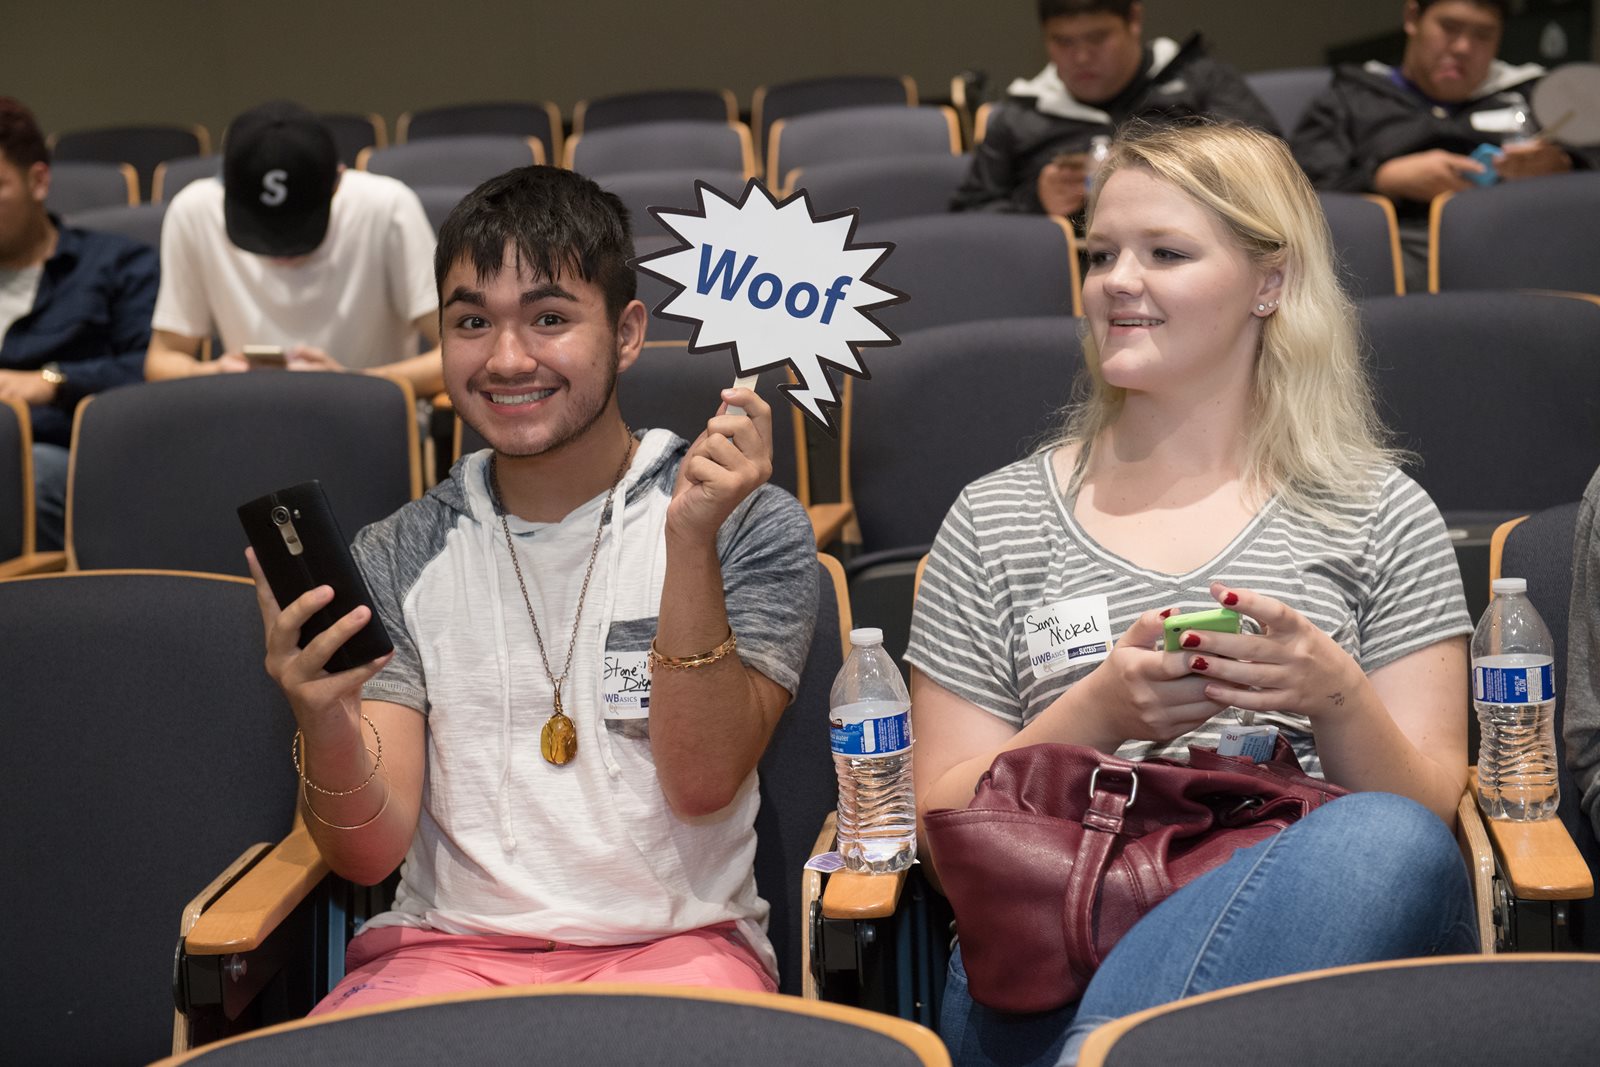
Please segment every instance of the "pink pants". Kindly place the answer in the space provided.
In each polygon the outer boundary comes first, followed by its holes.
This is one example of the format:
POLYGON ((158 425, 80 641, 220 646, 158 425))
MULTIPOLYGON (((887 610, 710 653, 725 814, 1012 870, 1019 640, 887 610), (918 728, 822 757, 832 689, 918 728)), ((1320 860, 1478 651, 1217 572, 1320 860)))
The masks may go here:
POLYGON ((776 992, 776 987, 755 954, 728 922, 649 942, 609 947, 580 947, 542 939, 503 935, 457 935, 402 926, 382 927, 360 933, 347 948, 345 977, 310 1013, 314 1016, 397 1000, 497 986, 578 982, 614 982, 686 985, 776 992))

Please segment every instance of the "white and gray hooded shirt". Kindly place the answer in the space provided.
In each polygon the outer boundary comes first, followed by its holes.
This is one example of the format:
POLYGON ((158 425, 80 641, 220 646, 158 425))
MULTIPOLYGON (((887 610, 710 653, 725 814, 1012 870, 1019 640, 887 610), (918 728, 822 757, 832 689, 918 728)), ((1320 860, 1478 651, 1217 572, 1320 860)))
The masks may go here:
MULTIPOLYGON (((367 925, 412 925, 453 933, 527 935, 581 945, 625 945, 732 920, 772 970, 773 956, 763 934, 768 907, 756 893, 752 869, 757 791, 753 773, 726 808, 707 817, 684 820, 670 810, 656 777, 648 733, 648 682, 642 661, 655 631, 665 569, 664 519, 687 443, 664 429, 647 431, 603 521, 603 493, 554 524, 507 517, 553 671, 561 671, 598 522, 605 527, 562 700, 580 735, 577 759, 559 768, 542 760, 538 736, 553 707, 552 695, 488 484, 489 451, 465 456, 435 490, 357 535, 354 550, 396 649, 394 659, 365 688, 363 697, 412 707, 427 717, 427 752, 421 816, 393 908, 367 925)), ((725 522, 717 539, 727 610, 742 661, 794 693, 810 642, 817 603, 814 539, 804 510, 791 495, 769 484, 752 493, 725 522)))

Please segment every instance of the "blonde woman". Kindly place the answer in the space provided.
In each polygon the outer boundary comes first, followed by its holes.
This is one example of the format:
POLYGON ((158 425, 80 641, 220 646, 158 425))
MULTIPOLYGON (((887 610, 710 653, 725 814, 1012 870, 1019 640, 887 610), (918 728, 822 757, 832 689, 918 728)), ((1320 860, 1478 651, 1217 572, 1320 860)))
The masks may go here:
POLYGON ((1115 144, 1090 206, 1084 300, 1087 385, 1057 445, 971 484, 952 508, 934 546, 919 597, 911 642, 918 812, 966 806, 978 779, 1001 751, 1044 742, 1082 744, 1129 758, 1185 754, 1188 743, 1212 744, 1242 710, 1280 728, 1307 770, 1354 791, 1191 884, 1146 916, 1113 950, 1077 1004, 1036 1016, 1003 1016, 971 1001, 957 953, 948 982, 941 1029, 959 1063, 1072 1063, 1084 1034, 1104 1020, 1222 986, 1325 966, 1477 948, 1466 876, 1450 830, 1465 781, 1468 615, 1452 550, 1437 509, 1387 452, 1360 363, 1353 309, 1335 279, 1328 232, 1313 192, 1280 140, 1240 127, 1204 126, 1135 131, 1115 144), (1115 640, 1106 652, 1053 673, 1032 666, 1027 617, 1057 608, 1093 619, 1115 640), (1251 621, 1242 634, 1188 631, 1178 652, 1156 651, 1165 615, 1224 605, 1251 621))

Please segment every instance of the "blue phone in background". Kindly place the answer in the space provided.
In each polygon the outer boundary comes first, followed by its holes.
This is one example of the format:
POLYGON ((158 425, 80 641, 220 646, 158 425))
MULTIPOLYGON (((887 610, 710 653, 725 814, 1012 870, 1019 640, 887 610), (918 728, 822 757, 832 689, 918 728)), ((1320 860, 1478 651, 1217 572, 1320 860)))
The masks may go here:
POLYGON ((1482 164, 1485 169, 1480 173, 1468 175, 1468 179, 1477 185, 1484 187, 1492 186, 1500 181, 1496 163, 1503 154, 1503 150, 1498 146, 1487 143, 1482 143, 1470 153, 1470 158, 1482 164))

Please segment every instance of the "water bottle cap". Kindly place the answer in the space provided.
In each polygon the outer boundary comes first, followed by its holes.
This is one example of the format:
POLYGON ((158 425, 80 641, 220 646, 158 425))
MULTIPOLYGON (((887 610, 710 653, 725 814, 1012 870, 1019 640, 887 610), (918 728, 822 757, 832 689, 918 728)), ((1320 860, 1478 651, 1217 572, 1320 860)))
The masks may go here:
POLYGON ((1527 586, 1526 579, 1515 577, 1496 578, 1492 583, 1492 593, 1497 594, 1526 594, 1527 586))
POLYGON ((883 633, 881 628, 858 628, 851 631, 849 636, 851 647, 858 647, 881 646, 883 642, 883 633))

